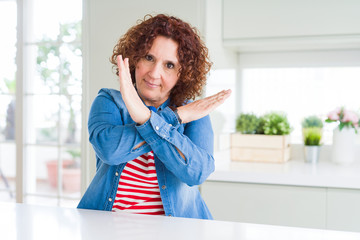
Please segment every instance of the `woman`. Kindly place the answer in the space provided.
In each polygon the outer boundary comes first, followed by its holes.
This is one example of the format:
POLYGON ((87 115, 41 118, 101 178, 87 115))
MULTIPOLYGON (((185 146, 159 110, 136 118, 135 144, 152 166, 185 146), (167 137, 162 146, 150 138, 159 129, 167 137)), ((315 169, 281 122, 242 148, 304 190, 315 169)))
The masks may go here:
POLYGON ((118 42, 114 48, 111 60, 119 77, 120 91, 109 89, 102 89, 94 101, 90 112, 88 125, 91 142, 96 153, 97 163, 97 171, 95 176, 80 202, 78 207, 80 208, 182 217, 212 219, 211 215, 199 193, 197 185, 201 184, 214 171, 213 146, 213 134, 208 114, 225 101, 230 94, 230 90, 221 92, 210 97, 192 102, 195 97, 201 94, 211 64, 208 59, 208 52, 194 28, 177 18, 160 14, 154 17, 146 16, 144 20, 130 29, 118 42))

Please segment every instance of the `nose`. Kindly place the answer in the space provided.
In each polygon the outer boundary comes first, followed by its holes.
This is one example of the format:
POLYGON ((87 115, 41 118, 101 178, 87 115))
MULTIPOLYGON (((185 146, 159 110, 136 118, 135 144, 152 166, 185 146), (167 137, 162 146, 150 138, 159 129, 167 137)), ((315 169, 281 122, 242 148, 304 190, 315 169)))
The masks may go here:
POLYGON ((148 74, 149 74, 150 77, 154 79, 157 79, 161 77, 162 67, 161 69, 161 64, 157 63, 154 63, 151 67, 148 74))

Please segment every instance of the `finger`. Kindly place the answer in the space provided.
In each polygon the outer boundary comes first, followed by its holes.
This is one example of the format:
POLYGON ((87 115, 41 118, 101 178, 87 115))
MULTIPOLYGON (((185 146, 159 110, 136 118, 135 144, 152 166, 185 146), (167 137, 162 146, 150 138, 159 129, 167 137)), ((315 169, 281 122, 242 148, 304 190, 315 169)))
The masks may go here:
POLYGON ((125 61, 125 67, 127 71, 128 76, 132 76, 130 74, 129 59, 130 58, 125 58, 124 63, 125 61))
POLYGON ((226 98, 230 96, 231 92, 231 91, 229 88, 228 90, 224 90, 220 92, 217 94, 216 93, 216 98, 219 99, 226 98))
POLYGON ((210 111, 216 108, 220 105, 230 96, 231 92, 230 88, 229 90, 223 90, 215 94, 200 100, 195 101, 194 103, 197 109, 198 107, 199 111, 203 110, 206 111, 210 111))
POLYGON ((122 66, 123 60, 122 59, 122 55, 118 55, 117 60, 117 65, 120 71, 121 68, 122 70, 122 66))
POLYGON ((222 93, 217 96, 217 100, 222 103, 230 96, 231 92, 231 90, 226 90, 225 92, 225 90, 221 92, 222 93))
POLYGON ((220 92, 217 92, 219 93, 213 95, 208 98, 210 99, 207 99, 208 103, 213 104, 217 102, 222 100, 227 94, 228 93, 224 90, 220 92))
POLYGON ((119 75, 120 80, 123 75, 124 77, 124 62, 122 58, 122 55, 120 55, 119 54, 117 63, 119 74, 119 75))
POLYGON ((230 88, 229 90, 224 90, 221 91, 213 95, 208 97, 210 99, 208 100, 215 98, 215 99, 227 94, 228 94, 229 91, 231 92, 230 88))
POLYGON ((224 103, 226 99, 230 97, 231 93, 231 90, 230 89, 225 91, 219 96, 218 101, 218 103, 216 107, 224 103))
POLYGON ((222 94, 219 94, 219 97, 222 98, 227 98, 231 95, 231 91, 229 88, 228 90, 224 90, 220 93, 222 94))
POLYGON ((126 58, 124 60, 124 65, 127 70, 129 67, 129 60, 130 59, 126 58))
POLYGON ((207 104, 210 109, 212 109, 216 108, 220 105, 230 96, 231 92, 231 91, 229 88, 228 90, 224 90, 212 96, 208 99, 206 101, 207 104))
POLYGON ((117 61, 119 72, 119 76, 120 78, 124 78, 124 79, 128 77, 130 77, 130 73, 129 68, 128 58, 125 58, 123 61, 122 55, 119 55, 118 58, 118 63, 117 61))

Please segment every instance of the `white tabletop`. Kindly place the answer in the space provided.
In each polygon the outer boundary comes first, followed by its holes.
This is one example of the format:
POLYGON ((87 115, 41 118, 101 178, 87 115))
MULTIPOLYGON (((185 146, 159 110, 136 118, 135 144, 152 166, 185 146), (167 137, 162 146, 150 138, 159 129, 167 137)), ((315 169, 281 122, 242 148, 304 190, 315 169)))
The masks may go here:
POLYGON ((239 182, 244 183, 276 184, 283 185, 292 185, 299 186, 320 187, 343 188, 356 189, 360 189, 360 160, 349 165, 342 165, 336 164, 330 161, 324 161, 313 164, 305 163, 304 160, 299 160, 293 159, 285 163, 266 163, 244 162, 233 162, 229 160, 230 158, 229 153, 226 152, 215 156, 216 162, 217 162, 215 171, 207 180, 214 181, 239 182))
POLYGON ((345 232, 299 228, 262 225, 218 221, 191 219, 118 213, 100 211, 38 206, 20 204, 0 203, 0 238, 6 240, 10 239, 25 240, 61 239, 63 240, 80 239, 84 240, 107 239, 118 239, 133 240, 138 239, 155 240, 174 240, 178 239, 215 240, 239 239, 244 240, 261 240, 265 239, 284 240, 356 240, 360 240, 360 233, 345 232))

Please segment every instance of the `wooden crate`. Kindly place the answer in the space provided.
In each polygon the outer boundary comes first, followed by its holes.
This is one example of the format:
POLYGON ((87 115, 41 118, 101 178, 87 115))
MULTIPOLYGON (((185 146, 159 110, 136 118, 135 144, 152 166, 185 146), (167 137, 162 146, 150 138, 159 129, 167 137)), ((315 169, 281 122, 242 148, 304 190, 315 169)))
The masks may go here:
POLYGON ((269 135, 249 134, 245 134, 235 133, 231 135, 231 161, 236 161, 267 162, 278 163, 287 162, 290 158, 290 135, 269 135))

